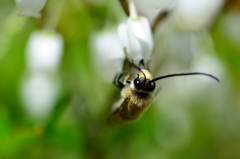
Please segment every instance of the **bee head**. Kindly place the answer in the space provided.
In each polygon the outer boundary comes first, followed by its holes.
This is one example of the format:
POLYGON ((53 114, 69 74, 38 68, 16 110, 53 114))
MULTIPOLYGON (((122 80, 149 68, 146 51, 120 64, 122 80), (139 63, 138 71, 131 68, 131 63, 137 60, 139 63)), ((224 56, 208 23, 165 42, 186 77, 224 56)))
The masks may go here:
POLYGON ((132 62, 128 61, 129 65, 134 67, 135 68, 139 70, 139 72, 136 77, 131 84, 131 86, 132 88, 138 90, 136 91, 146 92, 150 92, 154 90, 155 88, 155 81, 157 81, 161 79, 172 77, 180 76, 197 75, 202 75, 210 77, 214 79, 219 82, 219 79, 214 76, 213 76, 210 74, 198 72, 183 73, 173 74, 166 75, 154 78, 154 80, 151 74, 148 70, 144 69, 145 67, 144 62, 142 59, 139 64, 139 67, 137 66, 132 62))
POLYGON ((134 89, 138 90, 136 91, 146 92, 150 92, 154 90, 155 88, 155 81, 166 78, 178 76, 196 75, 201 75, 208 76, 214 79, 219 82, 219 79, 209 74, 199 72, 183 73, 175 74, 171 74, 163 76, 158 77, 153 79, 152 76, 148 70, 142 69, 141 69, 140 73, 138 73, 136 78, 134 80, 132 84, 134 89))
POLYGON ((138 90, 139 91, 148 91, 146 92, 153 91, 155 88, 155 82, 151 82, 152 78, 153 80, 152 76, 148 70, 142 69, 141 71, 134 80, 133 82, 134 88, 138 90))

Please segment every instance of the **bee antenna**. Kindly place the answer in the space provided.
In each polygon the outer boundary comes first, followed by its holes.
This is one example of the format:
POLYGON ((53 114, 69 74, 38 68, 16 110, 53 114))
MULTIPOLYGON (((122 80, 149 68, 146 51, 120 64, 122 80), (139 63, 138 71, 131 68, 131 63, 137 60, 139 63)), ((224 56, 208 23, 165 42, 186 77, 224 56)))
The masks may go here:
POLYGON ((220 80, 216 77, 212 75, 204 73, 198 72, 194 72, 190 73, 186 73, 172 74, 162 76, 155 78, 149 82, 154 82, 158 80, 171 77, 180 76, 195 75, 203 75, 208 76, 214 79, 218 82, 220 82, 220 80))

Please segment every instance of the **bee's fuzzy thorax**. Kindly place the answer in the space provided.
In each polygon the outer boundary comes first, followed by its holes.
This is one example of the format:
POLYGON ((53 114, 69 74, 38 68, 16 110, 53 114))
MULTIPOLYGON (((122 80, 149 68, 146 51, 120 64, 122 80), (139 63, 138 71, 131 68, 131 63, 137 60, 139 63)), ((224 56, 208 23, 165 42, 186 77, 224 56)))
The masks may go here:
POLYGON ((131 86, 126 86, 122 89, 121 96, 122 94, 122 98, 128 98, 130 99, 130 103, 133 103, 135 106, 140 107, 145 106, 143 107, 148 107, 151 103, 154 97, 154 92, 139 92, 134 89, 131 88, 131 86))

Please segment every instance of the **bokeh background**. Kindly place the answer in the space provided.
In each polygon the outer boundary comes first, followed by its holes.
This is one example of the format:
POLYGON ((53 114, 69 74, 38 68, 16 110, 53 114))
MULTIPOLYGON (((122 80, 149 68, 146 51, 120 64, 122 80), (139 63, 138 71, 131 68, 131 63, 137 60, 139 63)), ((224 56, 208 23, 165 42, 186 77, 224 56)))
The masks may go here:
MULTIPOLYGON (((42 17, 38 19, 29 17, 19 17, 16 13, 18 9, 14 1, 0 0, 0 159, 15 159, 19 158, 30 159, 38 158, 65 159, 93 158, 104 159, 120 158, 131 159, 136 158, 141 159, 240 159, 240 153, 240 4, 239 0, 191 1, 183 0, 180 4, 167 19, 161 21, 154 33, 155 47, 151 64, 151 69, 154 77, 172 73, 196 71, 210 73, 218 77, 222 81, 218 83, 207 77, 197 76, 179 77, 158 81, 157 86, 163 88, 151 106, 138 121, 116 129, 107 127, 105 122, 111 111, 111 106, 120 96, 120 90, 111 83, 114 73, 122 67, 108 57, 123 57, 123 53, 117 37, 117 25, 127 18, 117 0, 48 0, 46 5, 41 12, 42 17), (59 34, 63 40, 60 47, 62 51, 59 64, 54 71, 43 71, 32 73, 36 70, 30 68, 27 50, 31 35, 37 31, 49 30, 49 28, 59 34)), ((145 15, 151 22, 158 12, 170 7, 171 1, 142 1, 135 1, 140 14, 145 15)))

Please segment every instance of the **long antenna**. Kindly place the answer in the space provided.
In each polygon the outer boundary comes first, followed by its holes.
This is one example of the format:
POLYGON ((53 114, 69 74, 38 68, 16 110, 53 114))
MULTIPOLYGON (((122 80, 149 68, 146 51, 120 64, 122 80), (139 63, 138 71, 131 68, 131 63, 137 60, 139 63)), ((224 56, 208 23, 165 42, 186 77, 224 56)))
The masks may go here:
POLYGON ((220 82, 220 80, 216 77, 212 75, 204 73, 198 72, 194 72, 190 73, 186 73, 172 74, 162 76, 155 78, 149 82, 154 82, 158 80, 171 77, 180 76, 195 75, 203 75, 208 76, 214 79, 218 82, 220 82))

